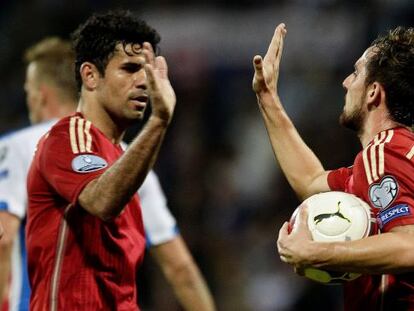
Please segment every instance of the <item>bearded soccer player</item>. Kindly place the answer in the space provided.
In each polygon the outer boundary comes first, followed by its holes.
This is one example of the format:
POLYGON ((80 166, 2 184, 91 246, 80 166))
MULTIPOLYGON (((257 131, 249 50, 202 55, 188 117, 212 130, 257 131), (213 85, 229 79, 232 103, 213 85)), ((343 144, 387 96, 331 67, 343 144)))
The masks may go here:
POLYGON ((158 33, 144 22, 125 12, 109 12, 104 14, 92 16, 76 30, 73 36, 76 59, 76 76, 80 93, 78 112, 59 121, 40 141, 28 175, 29 210, 26 231, 29 275, 32 292, 30 304, 30 310, 139 310, 137 304, 136 271, 142 261, 145 241, 140 205, 136 192, 155 161, 164 136, 172 117, 175 105, 175 95, 168 78, 167 65, 163 57, 154 55, 159 39, 158 33), (124 153, 120 144, 126 128, 142 119, 148 100, 152 102, 152 113, 144 128, 124 153))
POLYGON ((398 27, 382 37, 378 37, 355 63, 355 71, 344 80, 343 86, 346 91, 345 104, 340 120, 341 124, 355 130, 361 142, 363 149, 356 157, 352 167, 326 171, 316 156, 304 143, 284 109, 277 92, 277 83, 286 28, 281 23, 276 29, 265 58, 255 55, 253 62, 255 73, 253 85, 274 152, 290 184, 300 198, 304 199, 316 193, 334 190, 343 191, 354 194, 370 204, 373 215, 377 218, 377 234, 357 241, 323 243, 313 242, 306 225, 306 207, 301 213, 298 228, 289 235, 287 222, 279 231, 278 248, 281 260, 290 264, 299 271, 305 267, 310 266, 340 271, 363 273, 363 276, 345 285, 345 310, 414 310, 414 136, 411 130, 414 120, 414 29, 398 27))

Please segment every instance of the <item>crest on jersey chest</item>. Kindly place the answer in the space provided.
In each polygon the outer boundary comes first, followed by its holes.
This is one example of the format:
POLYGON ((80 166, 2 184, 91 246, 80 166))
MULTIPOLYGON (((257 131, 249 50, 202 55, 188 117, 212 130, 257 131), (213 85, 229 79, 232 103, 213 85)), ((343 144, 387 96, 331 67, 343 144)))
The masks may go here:
POLYGON ((372 204, 377 208, 382 210, 388 208, 397 196, 399 187, 396 179, 392 176, 385 176, 377 183, 373 183, 369 188, 369 197, 372 204))

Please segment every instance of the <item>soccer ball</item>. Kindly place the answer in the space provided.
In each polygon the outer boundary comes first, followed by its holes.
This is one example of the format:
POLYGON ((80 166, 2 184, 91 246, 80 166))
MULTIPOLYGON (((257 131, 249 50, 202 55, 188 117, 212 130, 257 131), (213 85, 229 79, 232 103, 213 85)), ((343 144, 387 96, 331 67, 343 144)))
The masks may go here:
MULTIPOLYGON (((302 205, 307 206, 308 212, 307 224, 314 241, 323 242, 346 241, 357 240, 368 236, 371 232, 371 214, 369 205, 354 195, 342 192, 333 191, 314 195, 305 200, 295 211, 292 216, 290 222, 290 227, 292 230, 297 215, 302 205)), ((326 284, 338 284, 353 280, 360 276, 360 274, 343 272, 329 271, 313 268, 306 268, 304 272, 304 276, 310 279, 326 284)))

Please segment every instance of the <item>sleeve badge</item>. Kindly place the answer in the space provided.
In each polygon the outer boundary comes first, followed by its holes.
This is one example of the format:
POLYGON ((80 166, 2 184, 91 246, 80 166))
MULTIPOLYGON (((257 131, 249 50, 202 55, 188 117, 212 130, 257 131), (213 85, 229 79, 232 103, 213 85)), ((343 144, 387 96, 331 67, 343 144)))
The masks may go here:
POLYGON ((369 197, 371 202, 375 207, 383 210, 390 206, 396 197, 398 193, 398 184, 396 180, 393 176, 384 176, 379 183, 374 183, 370 185, 369 192, 369 197))
POLYGON ((75 172, 82 173, 87 173, 97 171, 107 167, 109 165, 108 164, 104 159, 100 157, 95 155, 83 154, 84 155, 79 155, 72 160, 72 168, 75 172))

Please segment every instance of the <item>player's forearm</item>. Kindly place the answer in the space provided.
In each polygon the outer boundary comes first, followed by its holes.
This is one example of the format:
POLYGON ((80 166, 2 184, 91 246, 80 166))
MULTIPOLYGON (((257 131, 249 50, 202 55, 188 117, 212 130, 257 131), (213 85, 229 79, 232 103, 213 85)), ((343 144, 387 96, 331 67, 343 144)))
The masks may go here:
POLYGON ((0 307, 5 300, 7 296, 9 280, 10 276, 11 266, 11 262, 12 244, 10 240, 10 243, 6 242, 3 239, 3 241, 0 245, 0 307))
POLYGON ((123 156, 118 160, 104 173, 100 177, 88 184, 79 196, 79 202, 82 207, 92 214, 97 216, 105 220, 115 217, 122 211, 124 207, 143 182, 148 172, 153 166, 169 123, 156 117, 150 117, 146 125, 138 136, 131 144, 123 156))
POLYGON ((160 245, 152 247, 150 251, 162 269, 164 275, 173 289, 176 296, 180 303, 186 311, 212 311, 216 310, 214 301, 206 283, 181 236, 177 236, 173 239, 160 245))
POLYGON ((326 172, 319 160, 309 147, 305 143, 300 136, 288 115, 286 113, 280 102, 279 97, 275 96, 271 97, 269 96, 261 99, 260 107, 274 153, 282 169, 290 184, 300 198, 304 199, 317 192, 326 191, 330 189, 319 189, 313 187, 315 178, 317 178, 326 172), (263 101, 271 101, 272 103, 266 103, 263 101))
POLYGON ((317 267, 340 271, 364 273, 367 274, 377 274, 400 273, 406 272, 414 270, 414 235, 402 232, 390 232, 384 234, 372 236, 364 239, 348 242, 318 243, 314 242, 315 250, 311 264, 317 267))
POLYGON ((6 297, 8 293, 10 275, 11 271, 12 259, 12 252, 15 239, 16 239, 17 233, 21 223, 20 219, 14 215, 4 211, 0 211, 0 221, 3 225, 4 232, 1 240, 0 241, 0 306, 6 297))
POLYGON ((188 265, 176 274, 168 276, 167 277, 172 286, 177 297, 183 307, 187 311, 212 311, 216 310, 212 296, 201 274, 196 265, 193 263, 188 265))

